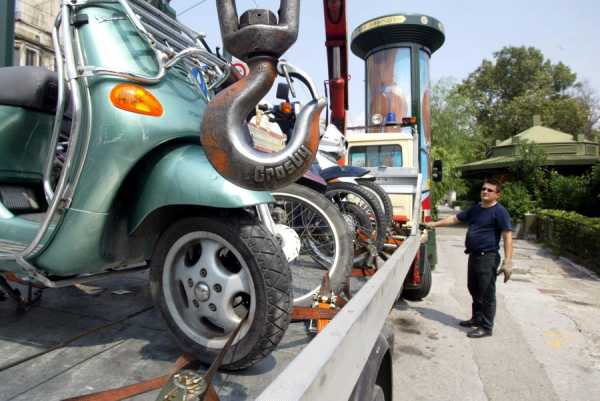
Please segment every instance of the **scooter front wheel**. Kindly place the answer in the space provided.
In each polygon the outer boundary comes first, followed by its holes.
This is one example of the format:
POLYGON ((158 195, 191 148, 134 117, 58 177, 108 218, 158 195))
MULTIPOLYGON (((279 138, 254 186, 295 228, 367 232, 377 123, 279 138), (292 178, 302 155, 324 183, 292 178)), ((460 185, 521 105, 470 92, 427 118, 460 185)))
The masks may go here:
POLYGON ((183 350, 205 363, 210 363, 224 346, 229 336, 247 315, 238 335, 224 359, 222 367, 228 370, 239 370, 251 366, 268 355, 277 346, 290 322, 292 302, 291 291, 291 273, 285 257, 274 239, 253 217, 245 213, 231 218, 216 218, 200 217, 183 219, 173 224, 161 237, 151 262, 151 292, 156 305, 160 310, 170 330, 183 350))

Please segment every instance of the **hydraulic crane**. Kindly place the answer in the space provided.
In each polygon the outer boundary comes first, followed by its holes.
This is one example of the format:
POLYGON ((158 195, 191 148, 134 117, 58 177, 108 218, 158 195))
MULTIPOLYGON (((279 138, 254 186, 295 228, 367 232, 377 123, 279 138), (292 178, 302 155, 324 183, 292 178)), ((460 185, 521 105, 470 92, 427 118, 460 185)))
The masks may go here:
POLYGON ((323 0, 326 40, 325 45, 327 49, 330 107, 331 112, 330 117, 330 122, 336 126, 343 133, 345 133, 346 121, 346 112, 348 108, 348 61, 346 0, 323 0))

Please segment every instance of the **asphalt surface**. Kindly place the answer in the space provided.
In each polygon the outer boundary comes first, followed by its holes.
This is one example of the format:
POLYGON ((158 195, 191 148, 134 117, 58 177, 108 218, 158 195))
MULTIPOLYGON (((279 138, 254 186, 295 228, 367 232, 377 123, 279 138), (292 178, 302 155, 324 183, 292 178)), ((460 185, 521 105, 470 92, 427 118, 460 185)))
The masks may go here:
POLYGON ((475 400, 498 400, 509 401, 537 400, 600 401, 600 280, 596 276, 566 260, 557 258, 533 241, 514 240, 514 271, 511 280, 505 285, 500 277, 497 282, 497 312, 493 336, 479 339, 466 338, 467 329, 458 326, 458 321, 470 318, 471 299, 467 289, 467 255, 463 253, 466 228, 456 226, 436 230, 439 261, 433 275, 433 286, 430 295, 422 302, 401 302, 393 312, 391 317, 396 329, 394 376, 395 400, 475 400))

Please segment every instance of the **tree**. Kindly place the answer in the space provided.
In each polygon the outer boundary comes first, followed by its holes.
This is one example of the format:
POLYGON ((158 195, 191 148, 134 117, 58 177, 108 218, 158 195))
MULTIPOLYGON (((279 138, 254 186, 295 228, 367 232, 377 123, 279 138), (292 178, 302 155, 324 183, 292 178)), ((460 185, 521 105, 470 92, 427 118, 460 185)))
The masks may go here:
POLYGON ((433 86, 431 104, 432 126, 432 157, 443 161, 444 165, 443 172, 443 181, 434 183, 432 195, 435 204, 449 191, 454 190, 460 195, 465 193, 468 188, 467 183, 462 178, 458 166, 485 156, 486 146, 476 126, 476 121, 473 117, 473 107, 470 100, 456 91, 456 83, 447 78, 439 81, 433 86))
POLYGON ((586 80, 577 85, 573 92, 574 96, 587 111, 588 117, 583 132, 588 140, 599 140, 600 138, 595 138, 599 132, 594 127, 598 128, 598 124, 600 120, 600 98, 598 97, 588 81, 586 80))
POLYGON ((583 132, 589 118, 589 109, 577 98, 570 93, 577 88, 576 74, 561 62, 554 64, 545 58, 541 51, 532 47, 506 47, 494 54, 494 61, 483 60, 482 64, 459 85, 458 92, 469 99, 473 104, 475 116, 484 137, 491 144, 497 139, 505 139, 531 127, 534 114, 540 114, 544 125, 564 132, 575 134, 583 132))
POLYGON ((516 164, 510 168, 514 181, 520 183, 528 192, 531 196, 531 199, 536 205, 541 203, 545 184, 545 171, 543 167, 547 158, 545 152, 534 144, 525 141, 518 145, 516 151, 516 164))

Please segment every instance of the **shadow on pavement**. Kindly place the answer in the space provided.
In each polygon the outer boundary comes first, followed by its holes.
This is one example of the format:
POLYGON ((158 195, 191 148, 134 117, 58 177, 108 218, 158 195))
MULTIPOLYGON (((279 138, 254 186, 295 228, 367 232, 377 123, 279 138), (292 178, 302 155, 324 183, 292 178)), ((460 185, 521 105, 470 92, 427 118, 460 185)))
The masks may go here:
POLYGON ((456 317, 434 309, 423 307, 413 306, 412 309, 416 311, 423 317, 429 320, 436 321, 445 325, 456 329, 462 331, 467 331, 472 330, 469 328, 464 328, 459 326, 459 322, 464 319, 460 318, 460 319, 456 317))

